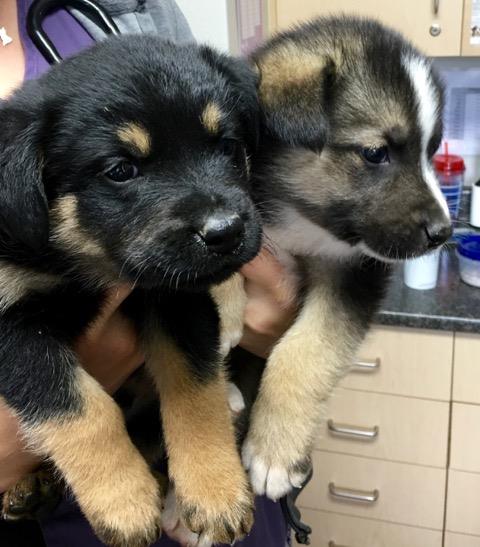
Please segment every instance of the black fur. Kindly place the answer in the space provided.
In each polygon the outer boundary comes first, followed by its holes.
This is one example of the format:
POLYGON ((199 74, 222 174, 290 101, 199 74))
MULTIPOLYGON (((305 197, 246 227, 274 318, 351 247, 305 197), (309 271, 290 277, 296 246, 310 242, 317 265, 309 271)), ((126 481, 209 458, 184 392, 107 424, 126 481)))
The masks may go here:
MULTIPOLYGON (((84 409, 83 395, 76 382, 79 361, 73 349, 75 339, 87 329, 103 304, 106 289, 122 281, 136 286, 123 309, 133 319, 143 341, 151 343, 158 327, 184 351, 193 381, 207 382, 218 374, 218 317, 207 287, 225 279, 258 252, 261 238, 259 219, 248 193, 249 157, 256 147, 258 114, 254 73, 241 61, 234 62, 206 47, 176 46, 153 36, 112 38, 58 65, 38 81, 30 82, 0 107, 0 354, 0 396, 19 417, 23 428, 31 432, 31 426, 81 415, 84 409), (201 232, 210 216, 227 217, 238 214, 242 228, 236 246, 220 252, 209 246, 201 232), (118 183, 108 174, 113 168, 122 170, 127 166, 128 180, 118 183), (208 126, 203 117, 207 105, 213 105, 220 115, 208 126), (127 139, 121 132, 130 127, 127 139)), ((42 452, 34 437, 28 440, 42 452)))
POLYGON ((300 67, 303 58, 307 67, 313 57, 321 68, 306 74, 296 83, 294 74, 269 95, 269 103, 262 101, 263 139, 254 167, 257 182, 254 186, 255 200, 263 205, 264 217, 268 224, 275 224, 278 217, 279 202, 294 207, 312 222, 331 232, 336 238, 353 246, 363 242, 377 254, 391 260, 421 255, 435 246, 427 237, 426 230, 441 224, 448 238, 448 219, 429 189, 421 168, 422 132, 419 126, 417 96, 402 59, 413 59, 425 64, 432 86, 435 115, 435 124, 427 146, 428 164, 440 143, 442 131, 441 113, 443 90, 439 77, 417 50, 399 34, 372 20, 349 17, 333 17, 316 20, 280 34, 253 54, 252 60, 260 68, 260 89, 262 98, 262 66, 268 66, 276 53, 285 51, 285 65, 291 57, 300 67), (362 148, 378 145, 379 141, 388 147, 389 164, 380 165, 369 164, 361 155, 362 148), (368 135, 365 129, 376 132, 377 138, 368 135))
MULTIPOLYGON (((256 103, 254 79, 240 61, 228 64, 224 57, 205 47, 175 46, 152 37, 113 39, 63 63, 38 81, 29 83, 0 109, 2 125, 0 182, 1 194, 0 252, 3 264, 25 266, 33 277, 40 272, 60 276, 55 290, 29 292, 1 315, 1 341, 0 394, 20 413, 29 412, 29 419, 49 416, 55 407, 62 411, 68 409, 67 390, 59 390, 58 382, 67 382, 72 363, 57 364, 54 351, 68 345, 83 332, 97 312, 106 286, 117 281, 135 282, 138 287, 162 287, 164 316, 172 318, 171 333, 182 339, 180 316, 186 313, 193 321, 196 299, 208 300, 208 296, 177 296, 177 288, 202 290, 212 282, 222 280, 257 253, 260 238, 257 218, 246 190, 248 183, 244 151, 250 154, 255 143, 256 103), (104 250, 111 264, 106 268, 102 261, 83 256, 84 249, 66 249, 49 234, 48 209, 65 195, 76 198, 79 229, 104 250), (246 232, 238 248, 223 256, 209 251, 196 234, 207 216, 216 210, 240 212, 246 232), (131 122, 141 125, 151 136, 151 150, 146 158, 137 158, 141 176, 125 183, 112 182, 102 173, 120 159, 135 154, 118 140, 115 132, 122 124, 131 122), (220 135, 209 135, 199 122, 204 106, 213 100, 223 111, 220 135), (234 139, 238 144, 232 157, 222 153, 221 140, 234 139), (43 364, 47 347, 53 364, 43 364), (30 381, 18 383, 24 375, 30 381)), ((212 311, 205 324, 213 325, 209 332, 199 332, 189 354, 195 361, 195 342, 214 352, 216 345, 216 316, 212 311)), ((200 361, 206 363, 212 358, 206 349, 201 351, 200 361)), ((163 318, 166 329, 170 319, 163 318)))

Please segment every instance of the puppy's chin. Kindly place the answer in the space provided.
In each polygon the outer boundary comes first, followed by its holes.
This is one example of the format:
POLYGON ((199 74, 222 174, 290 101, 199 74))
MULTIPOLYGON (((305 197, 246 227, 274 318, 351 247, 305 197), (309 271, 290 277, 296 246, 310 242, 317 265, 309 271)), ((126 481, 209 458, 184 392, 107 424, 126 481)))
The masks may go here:
POLYGON ((188 260, 184 257, 183 261, 175 260, 149 261, 150 263, 140 260, 138 264, 124 263, 121 279, 138 287, 151 289, 156 288, 190 291, 204 290, 210 286, 220 283, 225 280, 256 256, 260 248, 260 231, 258 241, 241 244, 235 252, 227 255, 218 255, 204 256, 200 259, 192 257, 188 260))
POLYGON ((363 240, 358 246, 362 253, 367 256, 382 262, 391 264, 405 261, 405 260, 417 258, 441 248, 441 246, 434 248, 425 247, 417 248, 400 248, 393 245, 381 250, 376 250, 371 247, 363 240))
POLYGON ((200 269, 190 268, 185 269, 175 268, 159 268, 152 271, 143 271, 139 274, 124 275, 125 280, 137 287, 148 289, 160 288, 175 291, 179 290, 192 292, 204 290, 213 285, 220 283, 225 280, 241 267, 242 263, 209 270, 204 268, 200 269))

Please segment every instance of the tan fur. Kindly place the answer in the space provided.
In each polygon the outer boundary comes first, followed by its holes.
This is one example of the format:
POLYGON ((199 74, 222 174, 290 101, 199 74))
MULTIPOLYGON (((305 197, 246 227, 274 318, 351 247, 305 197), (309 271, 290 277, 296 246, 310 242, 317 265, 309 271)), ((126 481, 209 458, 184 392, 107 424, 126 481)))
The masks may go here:
POLYGON ((220 124, 222 117, 222 112, 220 108, 217 104, 213 102, 209 102, 204 109, 201 116, 201 124, 205 127, 207 131, 213 135, 218 134, 220 128, 220 124))
POLYGON ((305 90, 312 85, 316 85, 322 71, 325 67, 328 59, 325 55, 320 55, 316 52, 301 49, 296 44, 286 44, 280 48, 270 51, 258 63, 258 69, 261 75, 259 91, 262 102, 267 106, 272 107, 283 100, 284 94, 290 92, 292 88, 305 90))
POLYGON ((53 246, 66 251, 82 266, 82 271, 86 269, 96 278, 91 280, 96 284, 107 285, 118 282, 118 269, 113 263, 103 247, 80 223, 78 215, 78 205, 77 198, 70 194, 61 197, 54 201, 51 207, 50 214, 51 231, 50 242, 53 246))
POLYGON ((151 474, 145 462, 128 437, 119 408, 94 379, 82 369, 78 369, 77 385, 82 396, 82 410, 80 414, 50 420, 30 427, 27 431, 27 439, 32 441, 32 447, 42 455, 49 455, 73 491, 82 510, 100 538, 108 544, 126 546, 147 546, 156 538, 160 521, 160 502, 157 483, 151 474))
POLYGON ((169 338, 160 337, 150 343, 147 364, 160 393, 162 419, 169 460, 169 475, 174 484, 182 516, 191 530, 204 534, 214 542, 230 543, 248 532, 252 523, 252 501, 248 485, 235 444, 234 432, 227 403, 227 385, 222 373, 215 378, 201 382, 194 380, 183 355, 169 338))
POLYGON ((253 409, 247 443, 254 444, 256 455, 261 457, 267 466, 281 466, 294 471, 296 466, 310 454, 317 431, 322 418, 325 403, 337 381, 352 361, 362 336, 353 330, 347 314, 341 307, 334 285, 335 271, 331 271, 326 277, 313 282, 297 320, 274 348, 268 360, 258 397, 253 409))
POLYGON ((52 225, 52 230, 51 241, 56 244, 76 254, 81 254, 100 259, 104 258, 105 254, 104 250, 99 243, 95 241, 93 237, 86 233, 79 222, 78 215, 78 202, 76 197, 70 194, 58 198, 52 205, 50 213, 52 225))
POLYGON ((145 157, 149 155, 151 151, 151 137, 147 130, 141 125, 135 122, 130 122, 117 129, 117 137, 124 143, 134 148, 135 150, 140 156, 145 157))
POLYGON ((244 313, 247 302, 247 296, 245 291, 243 278, 241 274, 237 273, 224 282, 211 288, 210 293, 216 303, 220 317, 220 350, 223 355, 227 355, 231 349, 237 345, 242 337, 243 329, 244 313))
POLYGON ((50 274, 36 272, 27 268, 12 264, 0 261, 0 312, 4 311, 31 291, 48 291, 57 285, 60 281, 58 277, 50 274))

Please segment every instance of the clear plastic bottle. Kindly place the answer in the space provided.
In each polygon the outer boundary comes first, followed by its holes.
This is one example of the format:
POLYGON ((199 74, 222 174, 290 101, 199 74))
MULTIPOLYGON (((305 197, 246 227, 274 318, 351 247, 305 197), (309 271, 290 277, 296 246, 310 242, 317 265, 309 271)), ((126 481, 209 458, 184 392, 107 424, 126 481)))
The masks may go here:
POLYGON ((445 142, 444 150, 444 154, 439 154, 435 155, 433 161, 436 174, 442 191, 447 201, 451 216, 454 219, 458 218, 464 179, 465 166, 463 158, 461 156, 448 153, 448 144, 445 142))

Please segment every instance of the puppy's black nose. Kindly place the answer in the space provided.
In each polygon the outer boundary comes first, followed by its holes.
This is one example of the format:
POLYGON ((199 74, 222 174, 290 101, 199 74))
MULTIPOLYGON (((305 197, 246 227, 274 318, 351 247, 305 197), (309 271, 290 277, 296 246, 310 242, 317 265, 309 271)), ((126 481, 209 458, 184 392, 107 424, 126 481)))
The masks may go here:
POLYGON ((199 234, 209 249, 220 254, 226 254, 232 251, 238 247, 244 234, 244 224, 239 215, 234 212, 229 214, 214 214, 207 219, 199 234))
POLYGON ((431 249, 437 247, 449 239, 452 234, 452 226, 449 221, 445 220, 446 221, 434 222, 426 225, 425 230, 428 240, 428 244, 431 249))

